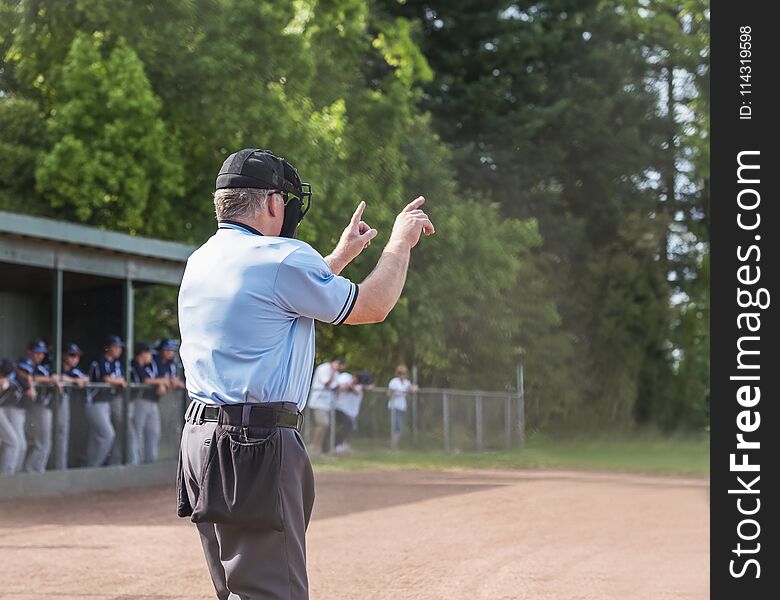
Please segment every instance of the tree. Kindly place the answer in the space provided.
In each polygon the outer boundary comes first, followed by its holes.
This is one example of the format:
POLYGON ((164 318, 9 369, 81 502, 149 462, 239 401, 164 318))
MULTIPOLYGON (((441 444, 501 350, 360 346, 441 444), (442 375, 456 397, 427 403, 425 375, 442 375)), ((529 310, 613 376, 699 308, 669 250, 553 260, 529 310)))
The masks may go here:
POLYGON ((151 90, 137 55, 121 42, 103 56, 100 36, 76 36, 63 64, 61 84, 47 123, 48 133, 53 144, 50 150, 39 156, 36 172, 36 187, 60 217, 98 225, 113 222, 117 228, 153 235, 168 229, 169 205, 177 199, 182 178, 182 166, 175 141, 168 133, 159 115, 161 103, 151 90))
MULTIPOLYGON (((631 422, 640 403, 673 395, 675 309, 671 306, 666 255, 673 217, 659 206, 663 199, 653 179, 669 161, 669 137, 680 131, 681 123, 671 124, 661 107, 662 91, 651 79, 656 67, 647 48, 655 27, 669 29, 645 2, 555 0, 515 2, 387 0, 378 4, 390 14, 418 21, 421 27, 420 45, 435 74, 421 103, 433 113, 433 126, 452 148, 460 188, 498 199, 505 217, 536 218, 545 244, 536 254, 538 270, 545 273, 564 336, 555 336, 555 367, 529 373, 529 382, 551 413, 562 415, 587 414, 596 422, 631 422), (572 400, 561 402, 562 393, 572 400)), ((531 357, 549 333, 535 332, 522 345, 531 357)), ((521 289, 516 290, 516 307, 526 306, 521 289)), ((679 35, 681 12, 672 19, 679 35)), ((707 37, 696 32, 698 44, 707 37)))

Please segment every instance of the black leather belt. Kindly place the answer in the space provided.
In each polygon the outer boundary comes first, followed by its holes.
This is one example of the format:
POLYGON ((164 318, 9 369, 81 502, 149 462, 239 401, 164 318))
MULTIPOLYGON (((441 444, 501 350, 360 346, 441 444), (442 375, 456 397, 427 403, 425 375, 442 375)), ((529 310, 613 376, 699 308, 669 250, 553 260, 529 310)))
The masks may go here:
POLYGON ((222 425, 247 428, 252 427, 269 428, 278 427, 293 428, 300 432, 304 421, 303 414, 299 412, 295 404, 286 402, 253 404, 244 404, 217 406, 207 405, 193 400, 188 407, 184 417, 187 422, 198 424, 205 422, 217 422, 222 425))

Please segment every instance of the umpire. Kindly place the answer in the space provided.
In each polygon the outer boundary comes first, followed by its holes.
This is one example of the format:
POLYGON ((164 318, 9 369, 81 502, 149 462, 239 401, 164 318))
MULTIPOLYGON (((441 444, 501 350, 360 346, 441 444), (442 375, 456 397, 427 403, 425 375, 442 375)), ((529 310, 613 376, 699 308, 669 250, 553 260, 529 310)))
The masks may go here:
POLYGON ((324 258, 306 243, 294 239, 298 225, 311 204, 311 186, 302 183, 293 165, 265 150, 245 149, 227 157, 217 178, 214 199, 218 228, 215 234, 189 257, 179 293, 180 354, 184 366, 190 403, 182 436, 177 483, 178 515, 191 517, 197 526, 218 599, 308 599, 305 536, 314 500, 314 482, 310 461, 299 433, 314 361, 314 320, 336 325, 382 322, 398 300, 405 281, 411 251, 423 233, 434 234, 433 224, 420 208, 425 201, 421 196, 406 206, 397 217, 389 240, 374 271, 359 286, 339 274, 378 234, 361 219, 366 204, 361 201, 333 252, 324 258))

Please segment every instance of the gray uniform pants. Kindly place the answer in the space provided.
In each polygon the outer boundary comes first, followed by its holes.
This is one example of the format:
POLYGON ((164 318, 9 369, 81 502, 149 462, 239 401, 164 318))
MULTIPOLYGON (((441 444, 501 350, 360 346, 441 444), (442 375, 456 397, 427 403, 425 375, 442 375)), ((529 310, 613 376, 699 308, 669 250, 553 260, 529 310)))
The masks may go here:
POLYGON ((68 468, 69 429, 70 425, 70 394, 66 393, 59 397, 59 403, 56 409, 54 417, 54 468, 58 470, 64 470, 68 468))
POLYGON ((36 403, 28 409, 27 420, 27 426, 30 432, 31 442, 24 465, 24 472, 45 472, 52 446, 52 430, 53 416, 51 407, 36 403))
POLYGON ((123 404, 124 398, 122 394, 118 393, 112 397, 110 402, 111 412, 111 419, 115 433, 113 443, 110 450, 109 461, 109 465, 122 465, 124 452, 123 443, 123 436, 119 433, 124 431, 124 423, 123 404))
POLYGON ((149 463, 154 463, 157 459, 160 436, 160 413, 159 402, 141 398, 133 401, 132 406, 132 416, 130 420, 130 455, 129 460, 130 464, 149 463))
POLYGON ((89 430, 86 455, 86 467, 98 467, 104 464, 112 447, 115 437, 115 431, 111 421, 111 402, 91 402, 86 405, 85 410, 87 420, 89 424, 89 430))
POLYGON ((20 465, 24 458, 27 446, 24 431, 24 426, 26 410, 22 408, 12 407, 0 407, 0 474, 12 474, 18 471, 20 465))
MULTIPOLYGON (((222 600, 308 600, 305 535, 314 501, 314 480, 310 461, 301 437, 294 429, 280 427, 281 445, 280 488, 279 496, 282 518, 282 531, 216 523, 198 523, 197 527, 217 597, 222 600)), ((187 422, 184 427, 181 445, 181 476, 189 502, 194 506, 200 494, 205 460, 218 423, 212 422, 195 424, 187 422)))

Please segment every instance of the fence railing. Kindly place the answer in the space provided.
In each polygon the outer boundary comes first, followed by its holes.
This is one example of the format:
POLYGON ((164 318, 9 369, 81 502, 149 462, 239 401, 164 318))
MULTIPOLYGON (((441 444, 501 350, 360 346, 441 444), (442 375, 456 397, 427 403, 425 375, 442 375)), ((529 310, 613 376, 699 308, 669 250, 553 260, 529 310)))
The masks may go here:
MULTIPOLYGON (((525 431, 525 411, 523 395, 516 392, 423 388, 407 394, 407 409, 401 416, 404 429, 400 446, 424 450, 463 451, 480 451, 523 447, 525 431)), ((40 396, 50 395, 51 419, 49 469, 64 469, 85 466, 87 442, 90 428, 86 415, 87 391, 114 390, 112 417, 117 442, 110 456, 109 464, 128 464, 131 460, 131 443, 141 443, 133 438, 133 402, 141 391, 151 389, 150 385, 132 384, 123 389, 106 383, 89 383, 82 386, 63 384, 61 393, 56 386, 35 384, 40 396)), ((364 392, 352 439, 362 447, 386 447, 390 445, 393 419, 400 418, 388 405, 387 388, 375 387, 364 392)), ((160 419, 159 460, 177 459, 184 414, 188 402, 185 390, 176 390, 159 398, 160 419)), ((325 439, 326 451, 337 446, 337 411, 334 406, 331 410, 331 425, 325 439)), ((28 414, 25 430, 29 444, 41 433, 35 429, 40 425, 28 414)), ((314 421, 308 408, 303 433, 307 443, 311 442, 314 421)), ((337 400, 339 392, 332 392, 332 400, 337 400)))
MULTIPOLYGON (((112 404, 111 419, 116 441, 109 456, 108 464, 130 464, 139 448, 131 445, 142 443, 135 438, 133 430, 133 403, 143 391, 154 389, 151 385, 130 383, 124 388, 101 382, 91 382, 81 386, 69 383, 61 384, 61 389, 53 385, 36 383, 35 386, 39 399, 34 401, 24 399, 20 405, 26 407, 24 429, 28 453, 32 445, 43 443, 50 446, 47 470, 61 470, 85 466, 87 446, 90 428, 86 414, 87 396, 88 391, 110 391, 115 392, 107 402, 112 404), (42 397, 48 397, 52 414, 50 420, 41 421, 31 408, 41 405, 42 397), (49 421, 49 432, 37 430, 41 424, 49 421)), ((175 390, 158 398, 160 417, 160 433, 157 460, 177 459, 179 443, 187 400, 185 390, 175 390)))

